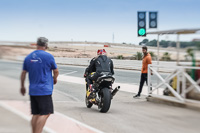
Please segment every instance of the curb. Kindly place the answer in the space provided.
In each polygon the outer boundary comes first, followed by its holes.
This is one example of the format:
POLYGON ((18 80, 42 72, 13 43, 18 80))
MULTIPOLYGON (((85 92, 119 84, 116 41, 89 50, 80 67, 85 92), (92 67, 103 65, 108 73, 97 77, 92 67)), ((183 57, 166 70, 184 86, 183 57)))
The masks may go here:
POLYGON ((177 102, 164 99, 161 98, 148 96, 147 98, 146 96, 147 101, 150 102, 161 104, 165 104, 166 105, 178 107, 190 109, 197 111, 199 111, 200 113, 200 102, 195 101, 197 102, 195 103, 191 101, 193 100, 188 100, 184 102, 178 102, 177 100, 177 102))

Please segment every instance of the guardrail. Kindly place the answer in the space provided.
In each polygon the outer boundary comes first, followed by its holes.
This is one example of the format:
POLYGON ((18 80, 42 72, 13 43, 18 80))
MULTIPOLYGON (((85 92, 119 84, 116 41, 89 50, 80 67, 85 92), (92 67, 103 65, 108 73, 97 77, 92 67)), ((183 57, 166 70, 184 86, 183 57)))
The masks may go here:
POLYGON ((200 85, 200 79, 199 79, 196 81, 194 81, 186 71, 195 69, 196 70, 200 70, 200 67, 195 67, 177 66, 170 66, 170 69, 172 70, 166 78, 164 78, 159 74, 158 70, 161 68, 168 68, 169 66, 165 66, 155 65, 149 64, 148 67, 148 95, 153 97, 157 97, 168 100, 172 101, 177 102, 177 101, 183 103, 187 101, 186 94, 190 92, 190 91, 194 89, 198 92, 196 93, 200 93, 200 88, 199 83, 200 85), (165 96, 159 93, 159 88, 160 90, 161 86, 164 86, 168 88, 169 90, 174 96, 165 96), (177 89, 172 88, 172 87, 170 84, 170 80, 171 80, 175 77, 177 77, 176 88, 177 89), (152 77, 151 72, 154 73, 152 74, 158 78, 156 86, 154 86, 151 80, 152 77), (157 93, 155 92, 157 89, 157 93))

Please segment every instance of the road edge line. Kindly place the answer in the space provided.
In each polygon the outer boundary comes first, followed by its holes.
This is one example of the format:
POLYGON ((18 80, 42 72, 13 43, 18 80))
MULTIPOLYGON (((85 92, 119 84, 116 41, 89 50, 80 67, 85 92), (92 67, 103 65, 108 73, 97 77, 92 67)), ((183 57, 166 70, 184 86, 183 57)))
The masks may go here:
MULTIPOLYGON (((13 113, 26 120, 30 122, 31 118, 26 115, 25 115, 21 112, 16 109, 12 108, 11 106, 7 105, 1 101, 0 102, 0 106, 9 111, 13 113)), ((47 127, 44 127, 43 130, 49 133, 57 133, 51 129, 47 127)))
POLYGON ((80 125, 85 127, 97 133, 105 133, 101 131, 88 125, 81 122, 75 119, 61 113, 57 112, 54 113, 58 115, 59 115, 68 119, 78 124, 80 124, 80 125))

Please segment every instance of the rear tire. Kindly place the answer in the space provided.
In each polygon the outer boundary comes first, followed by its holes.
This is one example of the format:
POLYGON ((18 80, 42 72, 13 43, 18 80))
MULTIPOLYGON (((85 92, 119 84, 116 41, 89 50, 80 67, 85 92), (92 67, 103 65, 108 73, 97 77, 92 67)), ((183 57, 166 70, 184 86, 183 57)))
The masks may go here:
POLYGON ((85 100, 86 106, 87 108, 91 108, 93 106, 93 102, 92 104, 88 99, 86 94, 85 100))
POLYGON ((105 88, 101 90, 100 96, 100 100, 101 100, 98 107, 99 107, 99 111, 103 113, 105 113, 109 110, 111 103, 111 93, 109 89, 107 88, 105 88))

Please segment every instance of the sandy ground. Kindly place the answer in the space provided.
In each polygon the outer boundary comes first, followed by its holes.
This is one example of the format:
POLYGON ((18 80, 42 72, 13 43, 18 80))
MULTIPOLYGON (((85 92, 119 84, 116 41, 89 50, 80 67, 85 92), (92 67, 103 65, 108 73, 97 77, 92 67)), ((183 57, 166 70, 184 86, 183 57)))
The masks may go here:
MULTIPOLYGON (((121 55, 126 58, 130 58, 129 59, 134 56, 137 52, 141 52, 141 47, 139 46, 135 47, 131 47, 113 46, 109 47, 97 46, 85 46, 87 45, 80 46, 64 45, 60 45, 54 46, 56 45, 51 45, 47 52, 51 53, 54 57, 59 57, 78 58, 91 58, 95 56, 96 56, 96 51, 99 49, 106 49, 107 53, 108 56, 112 58, 116 58, 121 55)), ((25 56, 27 55, 36 49, 36 47, 34 46, 4 46, 0 45, 0 58, 11 59, 16 56, 25 56)), ((167 49, 161 49, 160 52, 160 56, 161 58, 164 52, 169 52, 171 56, 171 59, 174 60, 176 59, 176 52, 174 49, 170 48, 165 48, 167 49)), ((185 59, 186 52, 185 54, 184 50, 181 50, 180 55, 180 59, 183 60, 185 59)), ((154 52, 155 56, 157 53, 157 49, 155 48, 149 48, 149 52, 150 51, 154 52)), ((154 60, 156 59, 155 57, 154 60)))

